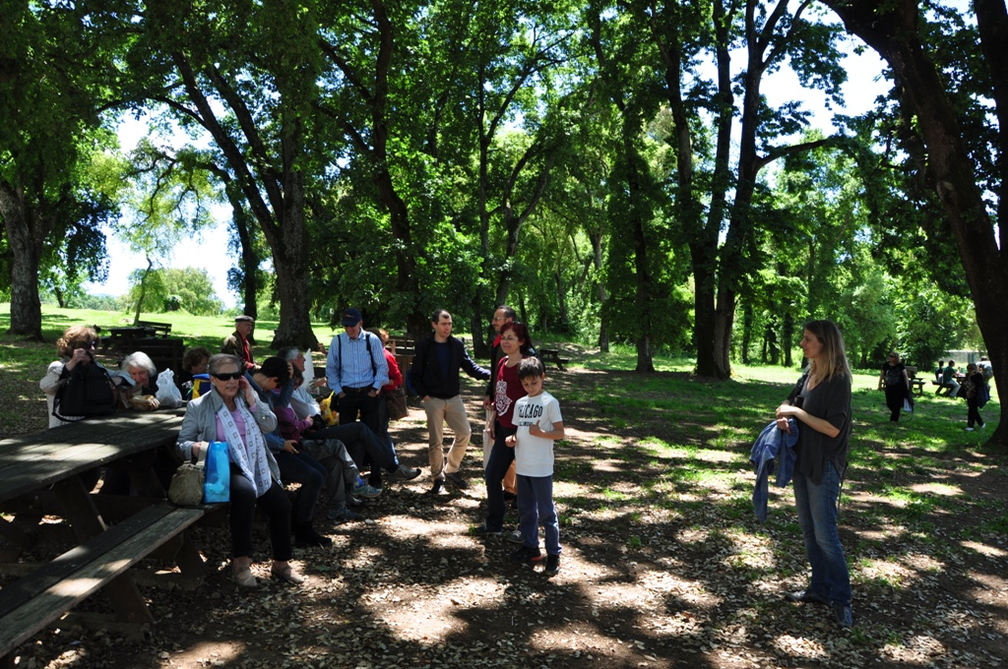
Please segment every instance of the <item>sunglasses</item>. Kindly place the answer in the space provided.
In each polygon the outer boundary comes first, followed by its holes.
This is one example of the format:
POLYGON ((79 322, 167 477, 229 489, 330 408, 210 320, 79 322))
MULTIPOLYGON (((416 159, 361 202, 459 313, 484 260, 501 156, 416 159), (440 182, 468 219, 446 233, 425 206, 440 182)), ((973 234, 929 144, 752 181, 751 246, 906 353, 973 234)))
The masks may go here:
POLYGON ((221 374, 215 373, 210 375, 215 378, 222 381, 237 380, 244 376, 244 372, 236 372, 232 373, 227 373, 221 374))

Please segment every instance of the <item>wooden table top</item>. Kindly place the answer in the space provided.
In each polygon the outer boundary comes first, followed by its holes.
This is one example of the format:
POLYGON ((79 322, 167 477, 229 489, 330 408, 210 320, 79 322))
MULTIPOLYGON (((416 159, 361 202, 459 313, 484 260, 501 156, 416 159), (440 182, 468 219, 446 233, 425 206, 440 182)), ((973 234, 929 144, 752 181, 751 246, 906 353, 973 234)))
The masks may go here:
POLYGON ((0 441, 0 503, 118 459, 175 443, 185 409, 149 412, 124 411, 106 418, 93 419, 0 441))

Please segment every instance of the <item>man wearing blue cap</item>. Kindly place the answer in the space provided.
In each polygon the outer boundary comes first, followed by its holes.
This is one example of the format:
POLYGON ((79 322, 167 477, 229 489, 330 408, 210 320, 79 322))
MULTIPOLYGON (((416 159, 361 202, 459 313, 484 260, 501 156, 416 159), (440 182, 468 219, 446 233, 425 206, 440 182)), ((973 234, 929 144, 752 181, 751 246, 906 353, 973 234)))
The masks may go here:
POLYGON ((379 338, 362 329, 362 314, 355 308, 347 308, 342 315, 342 322, 345 332, 334 336, 329 348, 326 369, 327 383, 339 398, 338 409, 340 424, 350 423, 358 419, 378 434, 380 391, 383 386, 389 383, 388 368, 379 338))

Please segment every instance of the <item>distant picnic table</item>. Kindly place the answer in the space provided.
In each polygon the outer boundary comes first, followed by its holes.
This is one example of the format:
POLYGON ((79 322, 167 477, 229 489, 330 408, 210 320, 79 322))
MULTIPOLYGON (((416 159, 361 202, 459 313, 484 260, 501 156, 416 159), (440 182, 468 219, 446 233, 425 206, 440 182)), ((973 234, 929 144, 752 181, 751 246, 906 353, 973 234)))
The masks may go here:
POLYGON ((537 350, 540 360, 546 365, 553 364, 561 371, 566 371, 565 365, 569 363, 570 359, 561 356, 561 351, 558 349, 541 348, 537 350))
POLYGON ((159 371, 170 368, 176 373, 182 372, 182 359, 186 348, 182 338, 169 336, 172 328, 172 324, 150 321, 138 321, 136 325, 130 326, 104 328, 109 334, 101 338, 101 351, 121 358, 130 353, 141 351, 148 355, 159 371))

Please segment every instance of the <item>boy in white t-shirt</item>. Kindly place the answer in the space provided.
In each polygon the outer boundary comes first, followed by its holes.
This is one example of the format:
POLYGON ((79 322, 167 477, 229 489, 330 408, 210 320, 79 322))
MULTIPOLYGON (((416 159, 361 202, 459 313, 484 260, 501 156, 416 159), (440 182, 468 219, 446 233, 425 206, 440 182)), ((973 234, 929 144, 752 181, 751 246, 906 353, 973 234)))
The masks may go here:
POLYGON ((521 361, 518 368, 518 376, 527 395, 516 401, 512 418, 517 428, 517 433, 507 439, 507 444, 515 448, 518 508, 523 545, 516 550, 513 557, 532 566, 541 559, 538 538, 539 520, 543 522, 547 555, 545 572, 549 577, 558 573, 561 548, 559 541, 559 525, 552 494, 554 455, 554 440, 564 439, 564 427, 557 399, 543 389, 545 370, 539 358, 529 357, 521 361))

